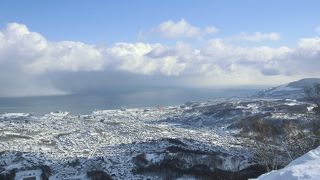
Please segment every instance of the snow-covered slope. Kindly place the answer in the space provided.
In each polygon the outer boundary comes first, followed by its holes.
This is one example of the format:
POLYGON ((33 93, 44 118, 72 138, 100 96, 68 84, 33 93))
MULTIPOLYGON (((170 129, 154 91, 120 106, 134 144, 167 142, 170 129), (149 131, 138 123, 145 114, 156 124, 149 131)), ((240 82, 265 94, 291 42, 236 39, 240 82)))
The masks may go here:
POLYGON ((315 149, 310 151, 302 156, 298 158, 293 161, 283 169, 271 171, 272 172, 262 175, 256 179, 261 180, 300 180, 305 179, 312 180, 316 180, 320 179, 320 145, 319 147, 315 149))
POLYGON ((297 99, 303 98, 305 97, 304 88, 307 87, 311 87, 315 84, 316 84, 320 83, 320 78, 306 78, 297 81, 291 82, 287 84, 282 85, 275 87, 259 92, 255 95, 254 94, 255 97, 270 98, 281 98, 286 99, 284 98, 297 99))
MULTIPOLYGON (((204 102, 191 102, 176 106, 105 110, 98 110, 86 115, 78 115, 61 111, 54 112, 39 116, 26 113, 8 113, 0 114, 0 179, 11 180, 15 173, 40 169, 44 172, 50 172, 48 176, 51 180, 74 179, 81 177, 86 177, 93 173, 99 174, 104 173, 114 179, 175 179, 179 178, 210 179, 243 179, 254 178, 266 172, 264 166, 255 156, 254 139, 247 139, 254 131, 245 131, 252 128, 257 120, 263 118, 266 123, 276 123, 275 128, 281 129, 290 122, 302 123, 303 127, 308 128, 315 117, 315 112, 311 111, 313 104, 287 99, 260 99, 233 98, 229 99, 217 99, 204 102)), ((278 162, 282 168, 290 160, 282 155, 278 162)), ((277 131, 277 135, 282 136, 283 131, 277 131)))

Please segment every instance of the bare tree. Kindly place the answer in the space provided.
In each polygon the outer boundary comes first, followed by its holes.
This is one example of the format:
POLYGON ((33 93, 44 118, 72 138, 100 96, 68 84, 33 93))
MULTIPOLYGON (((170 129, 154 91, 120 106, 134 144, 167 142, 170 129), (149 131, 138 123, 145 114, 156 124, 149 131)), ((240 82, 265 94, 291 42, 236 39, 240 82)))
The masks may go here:
POLYGON ((256 130, 256 135, 254 136, 255 144, 255 152, 254 154, 256 159, 262 162, 268 172, 274 170, 278 168, 279 158, 280 151, 275 142, 276 140, 276 135, 274 131, 274 127, 272 125, 268 124, 262 119, 256 119, 258 120, 254 121, 253 126, 252 128, 256 130))
POLYGON ((317 107, 314 108, 315 111, 319 113, 320 113, 320 84, 315 83, 313 86, 309 87, 305 87, 304 90, 306 94, 307 98, 307 100, 308 100, 314 103, 317 107))
POLYGON ((286 152, 290 159, 291 160, 293 160, 299 157, 307 152, 312 149, 316 148, 319 144, 319 137, 312 131, 305 131, 305 129, 295 124, 290 123, 284 127, 285 133, 286 131, 285 136, 282 137, 282 141, 281 142, 285 152, 286 152))
POLYGON ((286 122, 281 126, 282 132, 278 132, 275 130, 279 128, 272 123, 268 123, 263 119, 257 119, 253 124, 252 129, 255 132, 253 136, 250 137, 255 140, 254 148, 255 146, 254 158, 264 164, 267 171, 276 170, 278 166, 282 166, 300 156, 304 154, 310 150, 316 148, 319 144, 319 137, 313 131, 309 131, 299 124, 295 122, 286 122))
POLYGON ((281 152, 278 146, 273 144, 272 141, 274 139, 271 139, 263 138, 262 141, 256 141, 255 144, 255 151, 254 155, 256 159, 256 160, 261 161, 264 165, 267 171, 270 172, 270 171, 278 169, 279 159, 279 154, 281 154, 281 152))

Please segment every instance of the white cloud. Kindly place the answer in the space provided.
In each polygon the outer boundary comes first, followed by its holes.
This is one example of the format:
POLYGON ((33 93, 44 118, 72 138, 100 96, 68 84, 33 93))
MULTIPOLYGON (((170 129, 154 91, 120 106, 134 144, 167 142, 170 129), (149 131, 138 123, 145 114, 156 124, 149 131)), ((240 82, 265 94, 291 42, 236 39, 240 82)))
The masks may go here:
POLYGON ((308 38, 300 39, 299 43, 298 44, 299 46, 298 47, 302 49, 307 49, 312 51, 316 53, 316 52, 320 51, 320 38, 318 37, 316 38, 308 38))
POLYGON ((273 32, 267 33, 255 32, 254 34, 242 33, 240 33, 240 34, 230 38, 232 40, 250 41, 253 42, 270 41, 275 41, 280 39, 281 38, 280 34, 273 32))
POLYGON ((179 42, 172 46, 168 46, 158 43, 154 44, 144 43, 117 43, 109 47, 99 47, 79 42, 68 41, 56 42, 47 41, 40 33, 31 32, 25 25, 12 23, 0 31, 0 96, 19 95, 34 95, 57 94, 73 92, 74 88, 84 90, 88 88, 113 88, 131 86, 135 83, 145 86, 158 83, 178 85, 207 86, 254 83, 252 84, 275 83, 282 80, 294 79, 298 77, 313 76, 319 76, 320 62, 320 38, 306 38, 299 41, 296 48, 281 47, 275 48, 264 46, 253 46, 248 47, 234 45, 218 38, 209 40, 197 49, 188 44, 179 42), (62 76, 58 81, 54 80, 56 76, 62 76), (278 80, 273 82, 275 76, 278 80), (70 78, 73 80, 65 80, 70 78))
POLYGON ((171 20, 165 21, 160 24, 155 28, 153 30, 154 33, 159 33, 162 37, 170 39, 173 38, 198 38, 204 35, 209 34, 213 34, 218 32, 217 28, 213 26, 209 26, 202 29, 198 27, 192 25, 185 20, 183 19, 182 19, 176 22, 175 22, 171 20))
POLYGON ((209 26, 205 28, 203 32, 205 33, 203 34, 214 34, 218 32, 219 31, 216 27, 212 26, 209 26))
POLYGON ((148 44, 140 43, 133 44, 129 43, 117 43, 116 45, 112 47, 107 49, 106 54, 109 58, 113 60, 113 68, 117 70, 119 70, 140 74, 151 74, 155 72, 157 68, 155 63, 147 58, 143 56, 148 53, 153 49, 153 45, 148 44))
POLYGON ((102 70, 103 66, 106 62, 102 55, 102 51, 94 46, 85 44, 80 42, 73 42, 69 41, 59 42, 49 42, 39 34, 34 32, 30 32, 25 25, 15 23, 11 23, 2 31, 3 36, 0 42, 1 45, 0 54, 3 63, 11 63, 16 62, 15 66, 20 68, 23 71, 27 71, 31 73, 40 73, 48 71, 75 71, 82 70, 80 71, 102 70))

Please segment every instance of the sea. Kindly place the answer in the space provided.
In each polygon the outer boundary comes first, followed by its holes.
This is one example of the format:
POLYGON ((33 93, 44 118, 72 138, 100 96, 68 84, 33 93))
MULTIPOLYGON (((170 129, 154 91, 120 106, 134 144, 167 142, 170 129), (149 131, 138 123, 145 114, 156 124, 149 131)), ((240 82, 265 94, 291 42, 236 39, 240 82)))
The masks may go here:
POLYGON ((258 91, 260 89, 254 88, 245 89, 247 88, 236 89, 238 88, 222 89, 196 88, 173 88, 167 89, 163 88, 161 89, 150 89, 134 91, 105 92, 91 92, 65 95, 49 96, 23 97, 0 97, 0 114, 7 113, 29 113, 37 115, 42 115, 50 112, 59 111, 67 111, 73 114, 89 114, 96 110, 116 109, 123 108, 135 108, 154 107, 178 105, 193 101, 194 102, 200 102, 220 98, 245 97, 258 91))

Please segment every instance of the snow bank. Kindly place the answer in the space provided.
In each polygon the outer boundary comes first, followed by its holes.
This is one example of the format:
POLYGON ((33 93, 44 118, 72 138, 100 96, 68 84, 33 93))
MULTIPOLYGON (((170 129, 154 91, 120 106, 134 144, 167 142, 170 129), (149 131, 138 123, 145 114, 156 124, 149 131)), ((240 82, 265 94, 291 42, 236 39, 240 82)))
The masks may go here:
POLYGON ((5 114, 1 114, 0 117, 1 118, 15 119, 28 117, 32 115, 28 113, 3 113, 5 114))
POLYGON ((70 112, 64 111, 56 111, 54 112, 50 112, 49 115, 57 117, 64 117, 70 114, 68 113, 70 112))
POLYGON ((320 145, 319 147, 315 149, 310 151, 302 156, 298 158, 293 161, 283 169, 277 170, 272 171, 269 173, 264 174, 257 178, 259 180, 276 180, 280 179, 287 180, 300 180, 304 179, 313 180, 319 180, 320 176, 320 145))

